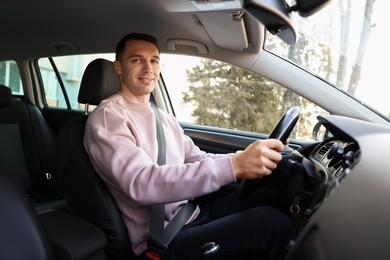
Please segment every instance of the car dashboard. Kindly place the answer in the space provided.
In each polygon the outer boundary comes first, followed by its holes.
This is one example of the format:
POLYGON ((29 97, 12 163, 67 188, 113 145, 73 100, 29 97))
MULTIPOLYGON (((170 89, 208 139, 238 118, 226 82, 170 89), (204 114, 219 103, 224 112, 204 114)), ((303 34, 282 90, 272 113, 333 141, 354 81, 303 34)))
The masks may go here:
POLYGON ((389 255, 387 242, 390 238, 389 226, 390 208, 387 201, 390 195, 390 176, 388 172, 390 168, 390 127, 389 127, 353 118, 331 115, 317 117, 322 127, 331 134, 321 141, 308 157, 314 167, 313 171, 320 185, 320 191, 314 196, 316 200, 306 224, 302 228, 287 254, 284 260, 299 259, 387 259, 389 255), (355 250, 361 247, 365 250, 355 250))
POLYGON ((345 175, 345 170, 350 168, 353 164, 359 157, 360 150, 357 142, 351 139, 338 139, 337 137, 333 137, 328 139, 323 142, 316 148, 311 157, 312 161, 315 165, 319 173, 323 176, 325 181, 328 181, 334 178, 339 178, 345 175))

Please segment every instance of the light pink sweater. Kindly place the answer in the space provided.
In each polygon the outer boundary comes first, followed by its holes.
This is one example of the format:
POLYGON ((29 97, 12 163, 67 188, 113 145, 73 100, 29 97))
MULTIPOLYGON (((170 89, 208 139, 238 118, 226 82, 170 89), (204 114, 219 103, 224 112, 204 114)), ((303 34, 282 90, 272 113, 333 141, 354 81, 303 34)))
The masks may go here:
MULTIPOLYGON (((181 207, 189 199, 218 190, 221 186, 235 181, 235 177, 230 156, 209 154, 200 150, 184 132, 174 117, 165 113, 160 110, 161 119, 164 129, 166 141, 166 165, 160 166, 157 163, 158 146, 156 138, 156 129, 154 113, 149 103, 143 104, 134 103, 119 93, 103 101, 91 114, 87 122, 84 140, 84 145, 98 173, 106 183, 116 201, 128 230, 134 253, 139 254, 145 250, 149 227, 150 204, 166 203, 165 218, 167 224, 181 207)), ((193 220, 198 212, 197 210, 192 217, 193 220)))

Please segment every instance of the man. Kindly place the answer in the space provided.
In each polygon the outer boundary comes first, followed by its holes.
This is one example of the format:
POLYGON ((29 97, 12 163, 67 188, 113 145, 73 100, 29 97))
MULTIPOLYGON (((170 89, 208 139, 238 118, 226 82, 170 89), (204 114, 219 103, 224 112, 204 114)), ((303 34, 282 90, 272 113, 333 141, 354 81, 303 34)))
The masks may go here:
MULTIPOLYGON (((174 116, 159 111, 166 141, 166 164, 161 166, 157 165, 158 147, 156 132, 155 115, 149 101, 151 93, 156 86, 160 72, 160 56, 156 39, 149 35, 134 33, 122 38, 117 45, 114 66, 120 82, 120 91, 102 102, 90 115, 86 127, 84 144, 95 168, 107 185, 118 205, 128 230, 134 253, 138 255, 145 255, 148 236, 151 204, 165 204, 165 223, 169 222, 187 200, 217 191, 221 186, 242 179, 256 179, 271 174, 281 159, 282 143, 278 140, 273 139, 257 141, 247 147, 244 151, 233 154, 209 154, 201 151, 183 131, 174 116)), ((260 199, 254 196, 243 202, 238 201, 236 192, 227 196, 198 207, 188 222, 175 237, 163 259, 199 259, 199 250, 202 245, 213 240, 221 246, 220 259, 246 259, 276 258, 282 256, 284 247, 293 236, 294 230, 290 219, 273 207, 264 206, 260 199)))

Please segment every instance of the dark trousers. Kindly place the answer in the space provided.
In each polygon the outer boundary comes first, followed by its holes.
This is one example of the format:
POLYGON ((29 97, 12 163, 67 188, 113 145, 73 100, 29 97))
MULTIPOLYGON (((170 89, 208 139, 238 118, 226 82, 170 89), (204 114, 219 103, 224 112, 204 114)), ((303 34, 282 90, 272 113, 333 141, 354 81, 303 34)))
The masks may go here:
POLYGON ((178 260, 203 259, 200 256, 200 250, 201 246, 208 242, 216 242, 220 247, 218 255, 210 259, 281 259, 285 253, 285 249, 289 242, 294 238, 295 230, 291 219, 284 213, 288 206, 285 202, 282 195, 274 190, 264 189, 259 189, 249 198, 244 201, 240 201, 236 192, 200 205, 201 212, 197 219, 183 228, 176 236, 170 245, 167 254, 161 259, 178 260))

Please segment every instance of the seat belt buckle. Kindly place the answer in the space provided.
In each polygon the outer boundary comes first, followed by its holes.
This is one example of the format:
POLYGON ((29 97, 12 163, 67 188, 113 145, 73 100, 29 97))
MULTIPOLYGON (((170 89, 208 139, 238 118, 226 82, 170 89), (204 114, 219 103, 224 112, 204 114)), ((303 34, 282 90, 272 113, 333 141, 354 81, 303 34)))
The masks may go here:
POLYGON ((157 254, 153 252, 149 251, 146 253, 146 257, 149 259, 154 260, 159 260, 161 259, 160 255, 157 254))

